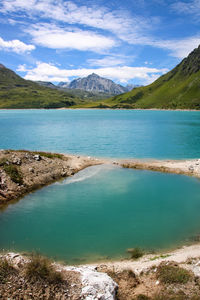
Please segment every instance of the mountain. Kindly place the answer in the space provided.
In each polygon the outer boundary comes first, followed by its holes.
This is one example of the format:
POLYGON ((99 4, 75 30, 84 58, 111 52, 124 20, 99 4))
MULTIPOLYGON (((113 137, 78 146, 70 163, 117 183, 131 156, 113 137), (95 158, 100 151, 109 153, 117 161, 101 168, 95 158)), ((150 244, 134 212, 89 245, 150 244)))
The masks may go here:
POLYGON ((39 85, 35 82, 29 81, 22 78, 15 73, 11 70, 0 64, 0 108, 51 108, 68 107, 76 104, 82 102, 73 95, 65 92, 39 85))
POLYGON ((176 66, 173 70, 162 76, 150 85, 136 88, 129 92, 109 99, 102 104, 109 107, 118 108, 151 108, 174 109, 200 109, 200 46, 190 53, 187 58, 183 59, 181 63, 176 66))
POLYGON ((55 89, 57 88, 57 86, 50 82, 44 81, 35 81, 36 83, 42 86, 43 86, 55 89))
POLYGON ((94 73, 93 73, 88 76, 84 78, 80 78, 76 79, 69 83, 59 83, 60 88, 61 87, 65 87, 69 89, 77 89, 95 93, 104 93, 114 95, 120 94, 128 91, 129 90, 120 85, 113 82, 112 80, 101 77, 94 73))
POLYGON ((59 82, 57 86, 61 88, 69 88, 69 84, 71 83, 68 82, 59 82))
POLYGON ((141 86, 142 85, 131 84, 127 84, 125 87, 127 91, 127 92, 132 90, 133 89, 141 86))

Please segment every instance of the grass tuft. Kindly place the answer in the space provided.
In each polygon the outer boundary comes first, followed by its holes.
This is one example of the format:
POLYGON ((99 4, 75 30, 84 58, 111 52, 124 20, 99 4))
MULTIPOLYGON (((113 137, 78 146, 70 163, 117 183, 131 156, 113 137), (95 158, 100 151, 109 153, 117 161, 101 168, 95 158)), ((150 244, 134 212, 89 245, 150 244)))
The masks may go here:
POLYGON ((5 158, 1 158, 3 159, 0 159, 0 168, 1 166, 6 173, 11 179, 12 181, 21 185, 23 184, 23 178, 21 173, 18 169, 17 166, 16 166, 10 162, 10 161, 5 158))
POLYGON ((49 259, 38 254, 32 254, 30 261, 26 264, 25 271, 26 276, 30 279, 37 280, 35 281, 42 280, 46 281, 49 283, 59 283, 63 280, 61 272, 56 271, 54 266, 53 266, 51 261, 49 259))
POLYGON ((178 266, 171 265, 161 264, 158 268, 156 273, 157 277, 162 283, 169 284, 175 284, 173 283, 182 284, 186 284, 192 277, 191 273, 189 271, 178 266))
POLYGON ((140 248, 136 247, 136 248, 127 249, 127 252, 130 253, 131 257, 131 259, 137 259, 143 256, 144 255, 144 251, 140 248))
POLYGON ((31 153, 35 154, 39 154, 38 155, 52 159, 56 158, 63 159, 63 155, 58 153, 44 152, 43 152, 39 151, 41 152, 35 151, 31 153))
POLYGON ((21 185, 23 184, 23 179, 22 175, 16 166, 12 164, 7 165, 6 163, 3 167, 3 168, 7 175, 9 175, 12 181, 21 185))
POLYGON ((0 283, 5 283, 6 281, 6 279, 10 273, 10 271, 11 273, 14 269, 9 261, 5 258, 0 258, 0 283))

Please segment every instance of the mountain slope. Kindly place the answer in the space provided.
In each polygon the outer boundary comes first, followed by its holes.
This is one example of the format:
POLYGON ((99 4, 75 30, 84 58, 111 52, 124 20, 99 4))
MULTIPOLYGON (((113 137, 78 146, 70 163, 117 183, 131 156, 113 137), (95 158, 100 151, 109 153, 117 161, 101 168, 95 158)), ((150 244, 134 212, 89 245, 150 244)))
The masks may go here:
POLYGON ((81 102, 79 99, 68 93, 42 86, 36 83, 31 81, 25 80, 16 74, 16 73, 0 64, 0 108, 51 108, 68 107, 81 102))
POLYGON ((105 100, 105 104, 111 107, 134 108, 147 108, 184 109, 200 109, 200 46, 188 55, 184 60, 172 70, 166 74, 162 76, 154 82, 147 86, 134 89, 130 92, 126 93, 122 95, 116 96, 106 101, 105 100))
POLYGON ((65 87, 69 89, 76 89, 97 93, 104 93, 114 95, 120 94, 128 91, 128 89, 120 85, 113 82, 112 80, 101 77, 94 73, 92 73, 92 74, 86 77, 76 79, 69 83, 60 83, 59 86, 61 87, 65 87))

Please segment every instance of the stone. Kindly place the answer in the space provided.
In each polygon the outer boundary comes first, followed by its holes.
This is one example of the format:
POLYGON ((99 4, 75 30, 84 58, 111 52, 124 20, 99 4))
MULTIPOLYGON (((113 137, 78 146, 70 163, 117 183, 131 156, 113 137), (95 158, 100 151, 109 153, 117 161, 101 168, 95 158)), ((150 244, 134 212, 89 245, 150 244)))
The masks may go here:
POLYGON ((37 154, 33 156, 34 160, 39 161, 41 160, 41 156, 38 154, 37 154))
POLYGON ((17 165, 21 165, 22 162, 20 158, 16 157, 14 157, 12 161, 12 163, 17 165))

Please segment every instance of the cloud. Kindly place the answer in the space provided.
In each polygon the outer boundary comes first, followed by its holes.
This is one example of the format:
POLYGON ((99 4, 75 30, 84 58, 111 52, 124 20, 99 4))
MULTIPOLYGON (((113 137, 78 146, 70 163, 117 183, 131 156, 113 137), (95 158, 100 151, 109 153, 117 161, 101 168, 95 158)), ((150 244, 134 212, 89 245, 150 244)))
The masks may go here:
MULTIPOLYGON (((37 20, 43 18, 50 20, 49 23, 53 22, 61 24, 66 28, 53 25, 45 25, 38 24, 27 31, 32 35, 34 43, 46 47, 54 49, 75 49, 83 51, 89 50, 97 52, 109 49, 118 45, 116 41, 124 42, 132 45, 149 46, 162 49, 169 51, 170 55, 178 58, 182 58, 189 54, 200 42, 200 36, 191 36, 180 39, 168 40, 163 40, 152 35, 152 31, 158 24, 159 19, 154 17, 144 18, 137 15, 132 15, 128 12, 123 10, 111 10, 105 7, 94 5, 89 6, 76 4, 72 1, 52 0, 1 0, 0 5, 0 11, 6 14, 12 13, 17 15, 19 20, 20 15, 29 17, 37 20)), ((200 15, 200 0, 193 0, 188 2, 179 1, 174 3, 171 8, 181 13, 188 13, 200 15)), ((96 66, 102 66, 104 62, 96 61, 96 66)), ((164 3, 164 0, 153 0, 156 1, 164 3)), ((95 63, 91 61, 90 64, 95 63)))
POLYGON ((155 41, 152 45, 159 47, 163 49, 166 49, 171 51, 171 56, 177 57, 181 59, 185 57, 195 48, 199 46, 200 42, 200 37, 191 37, 187 38, 178 40, 171 41, 173 40, 158 41, 155 41))
POLYGON ((32 69, 28 69, 23 65, 18 67, 18 71, 26 72, 25 79, 33 80, 38 81, 36 80, 47 81, 58 82, 63 81, 67 82, 72 77, 83 77, 87 76, 92 73, 96 73, 100 76, 122 82, 127 82, 132 79, 138 78, 144 81, 149 83, 162 74, 168 71, 167 69, 160 69, 144 67, 136 67, 122 66, 110 67, 94 69, 95 68, 88 69, 84 68, 78 69, 60 69, 52 64, 38 62, 36 67, 32 69))
POLYGON ((114 57, 110 56, 106 56, 106 57, 99 59, 89 59, 86 61, 90 64, 88 65, 101 67, 116 66, 121 65, 125 63, 125 59, 123 58, 114 57))
POLYGON ((33 25, 30 29, 26 30, 32 37, 35 44, 49 48, 54 49, 72 49, 84 51, 90 51, 99 52, 103 50, 106 50, 115 46, 116 42, 112 39, 95 33, 91 31, 87 31, 76 29, 72 30, 66 28, 62 28, 55 25, 43 24, 39 24, 37 25, 33 25))
POLYGON ((19 54, 22 53, 29 52, 35 49, 35 46, 33 45, 28 45, 18 40, 4 41, 0 36, 0 50, 11 51, 19 54))
POLYGON ((131 17, 128 12, 121 10, 115 10, 111 11, 105 7, 101 7, 94 5, 89 7, 84 5, 78 5, 70 1, 65 2, 60 0, 56 1, 52 0, 3 0, 1 2, 0 11, 6 13, 15 12, 22 12, 30 16, 38 16, 59 21, 69 24, 73 25, 75 24, 82 25, 112 32, 122 40, 129 40, 134 37, 135 38, 139 38, 141 33, 144 28, 151 28, 152 19, 148 21, 142 17, 137 16, 131 17))
POLYGON ((197 17, 200 16, 200 0, 193 0, 191 1, 184 2, 182 1, 178 1, 172 4, 171 6, 172 10, 173 10, 180 14, 190 14, 197 17))

